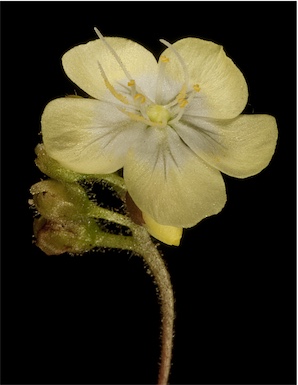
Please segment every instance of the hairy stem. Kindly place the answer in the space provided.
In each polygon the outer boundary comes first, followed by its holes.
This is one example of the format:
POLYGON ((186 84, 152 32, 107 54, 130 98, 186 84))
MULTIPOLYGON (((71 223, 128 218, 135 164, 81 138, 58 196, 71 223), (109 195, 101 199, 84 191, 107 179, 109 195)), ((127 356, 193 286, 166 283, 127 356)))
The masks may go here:
POLYGON ((162 346, 161 351, 161 360, 158 378, 158 385, 167 385, 171 366, 174 324, 174 297, 170 277, 164 262, 157 249, 152 242, 148 232, 142 226, 133 226, 132 230, 136 243, 134 250, 138 252, 143 258, 145 262, 148 266, 153 276, 159 291, 161 306, 161 316, 162 320, 161 333, 162 346))
POLYGON ((167 385, 171 366, 173 339, 174 315, 174 297, 170 277, 162 257, 153 243, 148 232, 144 227, 137 225, 128 217, 97 206, 95 204, 90 206, 89 213, 92 217, 105 219, 115 223, 129 227, 132 232, 132 236, 114 235, 105 233, 98 237, 97 241, 97 245, 101 247, 107 247, 131 250, 141 256, 148 267, 158 288, 161 307, 161 358, 157 385, 167 385))
POLYGON ((98 234, 97 238, 94 243, 94 247, 105 248, 118 249, 129 250, 134 251, 135 248, 133 238, 130 236, 126 236, 107 233, 102 232, 98 234))
POLYGON ((108 209, 100 207, 93 202, 90 202, 89 211, 88 210, 88 215, 94 218, 99 218, 103 219, 119 224, 123 226, 130 227, 132 222, 131 221, 127 216, 111 211, 108 209))

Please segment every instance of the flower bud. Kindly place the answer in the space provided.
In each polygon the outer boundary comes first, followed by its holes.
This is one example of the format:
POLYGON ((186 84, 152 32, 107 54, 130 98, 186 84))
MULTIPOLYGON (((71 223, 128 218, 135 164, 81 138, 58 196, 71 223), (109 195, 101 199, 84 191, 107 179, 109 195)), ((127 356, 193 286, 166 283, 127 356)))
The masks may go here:
POLYGON ((44 148, 44 144, 38 144, 35 149, 36 157, 35 162, 37 166, 43 173, 52 178, 55 179, 67 182, 75 182, 84 179, 85 175, 77 173, 73 171, 67 169, 61 166, 59 162, 48 156, 44 148))
POLYGON ((47 219, 61 219, 65 218, 72 219, 79 218, 83 216, 87 216, 90 202, 84 189, 76 183, 64 183, 51 179, 48 180, 42 181, 35 184, 31 187, 30 191, 33 196, 33 203, 40 214, 47 219))
POLYGON ((35 219, 33 225, 34 235, 36 239, 36 244, 42 251, 48 255, 59 255, 64 253, 81 254, 90 250, 95 247, 95 242, 98 232, 98 228, 94 220, 89 220, 72 221, 68 220, 63 221, 58 219, 51 220, 43 217, 35 219))

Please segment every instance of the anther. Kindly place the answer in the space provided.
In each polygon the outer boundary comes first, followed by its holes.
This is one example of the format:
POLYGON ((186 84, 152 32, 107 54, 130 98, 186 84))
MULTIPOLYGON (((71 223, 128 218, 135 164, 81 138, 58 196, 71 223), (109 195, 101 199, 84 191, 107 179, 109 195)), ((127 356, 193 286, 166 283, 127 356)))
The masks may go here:
POLYGON ((143 123, 148 126, 164 128, 168 124, 165 122, 154 122, 150 120, 145 118, 142 116, 126 110, 124 108, 120 108, 120 106, 118 109, 134 121, 142 122, 143 123))
POLYGON ((177 96, 176 99, 177 102, 181 108, 184 108, 188 103, 186 96, 187 94, 186 89, 186 85, 184 84, 181 90, 177 96))
POLYGON ((199 92, 201 89, 199 85, 200 84, 195 84, 194 83, 193 88, 196 92, 199 92))
POLYGON ((115 89, 109 81, 100 63, 98 62, 99 69, 104 80, 104 82, 107 88, 113 95, 113 96, 121 102, 125 104, 129 104, 129 103, 126 97, 116 91, 115 89))
POLYGON ((182 67, 184 78, 184 85, 188 86, 189 78, 187 67, 183 59, 179 53, 173 46, 172 44, 163 39, 160 39, 161 44, 162 43, 167 47, 173 52, 180 63, 182 67))
POLYGON ((167 56, 163 55, 160 57, 160 60, 165 63, 168 63, 170 60, 167 56))
POLYGON ((135 100, 138 101, 143 104, 144 102, 145 104, 146 98, 143 94, 137 93, 134 97, 135 100))
POLYGON ((187 103, 188 105, 188 100, 186 99, 179 99, 178 102, 179 106, 182 108, 186 107, 187 103))

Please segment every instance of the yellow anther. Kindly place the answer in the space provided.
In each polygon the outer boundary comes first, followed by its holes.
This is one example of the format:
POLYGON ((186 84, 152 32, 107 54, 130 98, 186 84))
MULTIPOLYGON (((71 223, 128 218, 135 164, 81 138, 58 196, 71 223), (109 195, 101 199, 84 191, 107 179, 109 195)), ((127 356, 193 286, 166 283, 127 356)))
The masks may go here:
POLYGON ((181 108, 184 108, 188 103, 187 99, 180 99, 179 98, 178 103, 181 108))
POLYGON ((145 118, 142 116, 132 112, 126 110, 122 108, 119 108, 119 110, 129 117, 131 119, 134 121, 141 122, 149 126, 158 127, 164 128, 166 126, 166 122, 154 122, 145 118))
POLYGON ((186 87, 185 83, 182 87, 181 91, 179 93, 176 98, 176 99, 178 102, 179 104, 179 101, 184 100, 186 96, 186 87))
POLYGON ((101 74, 103 78, 105 85, 110 92, 111 92, 114 97, 120 101, 125 104, 129 104, 129 103, 126 97, 123 95, 117 92, 113 86, 109 81, 106 74, 105 73, 103 68, 100 63, 101 62, 98 62, 98 66, 101 74))
POLYGON ((170 60, 167 56, 163 55, 160 57, 160 60, 165 63, 168 63, 170 60))
POLYGON ((135 121, 139 121, 145 123, 147 123, 147 121, 143 116, 127 111, 123 109, 121 109, 121 111, 133 120, 135 121))
POLYGON ((105 79, 105 84, 108 89, 115 97, 116 98, 120 101, 125 104, 129 104, 129 103, 126 97, 116 91, 115 89, 107 79, 105 79))
POLYGON ((146 98, 143 94, 137 93, 134 97, 135 100, 141 102, 139 103, 144 103, 146 100, 146 98))
POLYGON ((135 86, 135 80, 131 79, 128 83, 128 86, 135 86))
POLYGON ((195 84, 194 83, 193 88, 196 92, 199 92, 201 89, 199 85, 200 84, 195 84))
POLYGON ((185 107, 188 103, 187 99, 186 98, 186 85, 184 84, 181 90, 177 96, 176 98, 177 102, 181 108, 185 107))

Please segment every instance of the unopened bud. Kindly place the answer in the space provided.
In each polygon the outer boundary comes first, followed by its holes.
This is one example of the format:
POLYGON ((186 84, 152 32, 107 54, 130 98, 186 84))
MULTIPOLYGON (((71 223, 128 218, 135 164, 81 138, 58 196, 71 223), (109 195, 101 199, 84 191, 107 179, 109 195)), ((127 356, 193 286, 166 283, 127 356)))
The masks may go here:
POLYGON ((73 221, 67 220, 63 221, 58 219, 56 220, 51 220, 41 217, 34 220, 33 227, 34 233, 36 240, 36 245, 44 252, 48 255, 59 255, 64 253, 81 254, 90 250, 95 247, 95 242, 98 232, 98 228, 94 220, 89 220, 73 221))
POLYGON ((31 187, 30 191, 33 196, 33 203, 35 207, 42 216, 48 219, 61 219, 66 218, 73 219, 82 217, 87 215, 90 202, 84 189, 79 185, 75 183, 64 183, 50 179, 43 181, 37 183, 31 187))
POLYGON ((35 149, 36 157, 35 162, 37 166, 43 173, 52 178, 55 179, 67 182, 75 182, 84 179, 86 176, 67 169, 60 165, 60 163, 48 156, 44 148, 43 144, 38 144, 35 149))

